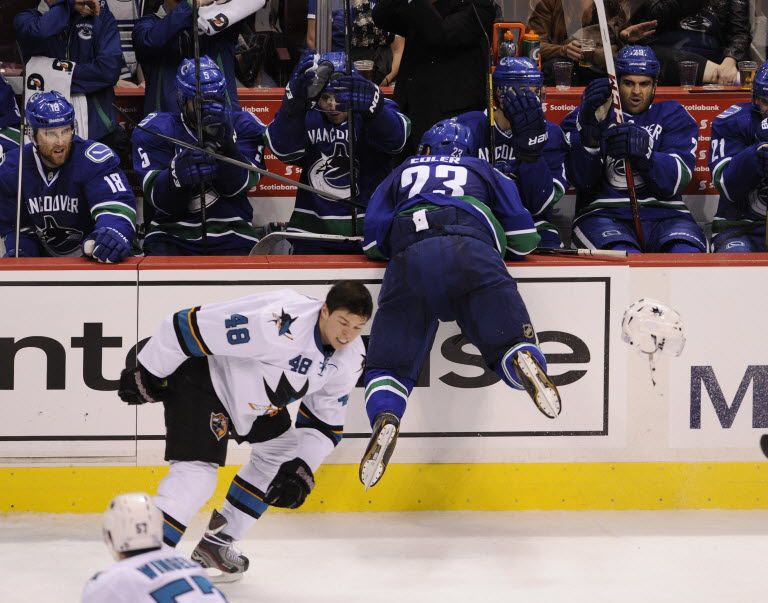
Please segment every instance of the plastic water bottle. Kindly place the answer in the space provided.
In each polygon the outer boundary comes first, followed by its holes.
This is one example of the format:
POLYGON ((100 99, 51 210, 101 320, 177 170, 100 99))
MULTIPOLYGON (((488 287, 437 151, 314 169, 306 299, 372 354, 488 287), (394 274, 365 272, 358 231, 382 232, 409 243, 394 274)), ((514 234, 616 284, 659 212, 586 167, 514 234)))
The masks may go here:
POLYGON ((517 55, 517 49, 514 38, 514 35, 511 30, 505 30, 502 41, 499 46, 498 54, 498 58, 507 57, 513 57, 517 55))
POLYGON ((538 66, 541 70, 541 65, 540 44, 541 46, 540 37, 533 31, 528 31, 523 35, 522 48, 522 54, 532 59, 538 66))

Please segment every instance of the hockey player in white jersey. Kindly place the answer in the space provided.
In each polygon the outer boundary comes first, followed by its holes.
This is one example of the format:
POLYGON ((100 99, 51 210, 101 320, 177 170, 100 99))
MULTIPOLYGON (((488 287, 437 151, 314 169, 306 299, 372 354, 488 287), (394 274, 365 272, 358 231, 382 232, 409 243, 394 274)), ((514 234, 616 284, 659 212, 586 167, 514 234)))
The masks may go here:
POLYGON ((332 287, 324 302, 286 289, 183 310, 169 316, 138 355, 138 365, 121 373, 119 396, 130 405, 163 401, 167 434, 165 459, 171 463, 168 475, 161 481, 155 501, 164 514, 164 542, 173 547, 179 542, 190 520, 215 491, 218 467, 225 464, 228 438, 252 444, 251 461, 239 470, 230 487, 221 513, 214 511, 207 531, 191 556, 195 561, 222 572, 221 579, 236 578, 248 568, 248 560, 233 545, 270 506, 299 508, 314 487, 314 472, 341 440, 348 397, 362 373, 365 351, 360 335, 372 312, 372 299, 366 287, 355 281, 341 281, 332 287), (301 400, 294 429, 286 405, 301 400))
POLYGON ((126 493, 116 497, 110 502, 103 520, 103 534, 105 542, 116 561, 111 567, 94 575, 85 585, 82 598, 83 603, 153 603, 171 601, 178 603, 219 603, 228 601, 223 594, 213 586, 200 565, 163 546, 163 515, 146 493, 126 493))

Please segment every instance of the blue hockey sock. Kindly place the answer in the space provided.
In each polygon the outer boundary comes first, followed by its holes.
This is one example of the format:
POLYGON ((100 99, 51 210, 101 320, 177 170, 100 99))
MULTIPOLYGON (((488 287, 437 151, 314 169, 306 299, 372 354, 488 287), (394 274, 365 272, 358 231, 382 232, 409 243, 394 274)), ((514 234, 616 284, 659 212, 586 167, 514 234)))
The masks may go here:
POLYGON ((405 411, 408 397, 414 385, 412 380, 398 376, 386 370, 372 369, 365 372, 365 392, 366 410, 371 426, 375 422, 376 416, 383 412, 389 412, 401 419, 405 411))

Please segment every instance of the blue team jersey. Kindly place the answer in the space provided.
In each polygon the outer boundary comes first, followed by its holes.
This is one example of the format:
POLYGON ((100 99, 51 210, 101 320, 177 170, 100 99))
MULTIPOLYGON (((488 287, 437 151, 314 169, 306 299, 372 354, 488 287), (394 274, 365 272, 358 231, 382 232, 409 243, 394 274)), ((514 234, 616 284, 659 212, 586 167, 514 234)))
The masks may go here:
MULTIPOLYGON (((293 117, 281 109, 267 129, 267 142, 274 153, 283 162, 300 165, 302 169, 300 181, 322 191, 344 198, 350 198, 350 187, 348 133, 348 120, 335 126, 318 110, 313 109, 293 117)), ((410 133, 410 121, 400 112, 395 102, 385 98, 383 107, 370 119, 356 118, 356 157, 358 165, 358 203, 365 205, 376 187, 393 168, 393 156, 401 151, 410 133)), ((294 212, 289 223, 291 229, 309 232, 349 236, 353 234, 352 206, 300 188, 297 193, 294 212)), ((360 231, 365 212, 359 210, 356 231, 360 231)))
MULTIPOLYGON (((645 112, 637 115, 624 114, 625 122, 632 123, 648 131, 653 140, 653 152, 648 170, 633 169, 638 202, 644 207, 644 218, 665 218, 689 212, 682 198, 682 192, 691 179, 694 167, 698 130, 698 124, 678 101, 664 101, 651 104, 645 112)), ((561 126, 569 140, 571 148, 566 165, 568 177, 577 190, 577 216, 581 217, 597 211, 604 215, 623 219, 631 217, 626 181, 624 160, 607 156, 601 149, 587 149, 582 145, 576 125, 579 107, 567 115, 561 126)))
MULTIPOLYGON (((55 169, 45 167, 31 142, 24 147, 22 195, 21 238, 19 242, 24 255, 33 256, 82 256, 81 243, 96 228, 111 227, 119 231, 131 242, 135 237, 136 201, 126 177, 119 166, 119 157, 106 145, 74 136, 70 158, 62 167, 55 169)), ((0 236, 5 238, 6 248, 13 248, 16 218, 19 147, 8 152, 0 168, 0 236)))
MULTIPOLYGON (((150 132, 135 129, 132 137, 134 170, 142 177, 145 204, 149 203, 154 213, 145 240, 157 242, 168 241, 190 253, 200 253, 202 249, 202 223, 198 187, 177 189, 171 184, 170 165, 176 154, 182 151, 181 147, 152 134, 156 132, 196 146, 197 137, 178 113, 151 113, 140 124, 150 132)), ((252 222, 254 212, 246 193, 258 183, 259 174, 218 161, 216 175, 212 184, 205 190, 207 244, 210 251, 242 250, 251 248, 258 240, 252 222)), ((263 169, 263 142, 264 124, 248 111, 232 111, 232 119, 237 138, 237 155, 233 158, 263 169)))
POLYGON ((393 220, 402 213, 423 206, 454 206, 474 215, 487 226, 495 240, 497 249, 503 257, 506 252, 518 257, 528 254, 535 248, 539 240, 531 214, 523 205, 514 182, 483 160, 473 157, 427 156, 415 156, 407 159, 379 185, 369 203, 364 224, 364 252, 371 257, 390 257, 389 234, 393 220))
POLYGON ((759 112, 755 111, 751 102, 733 105, 716 117, 712 124, 712 130, 709 160, 709 168, 713 179, 713 183, 721 194, 717 211, 711 227, 714 233, 736 226, 746 226, 753 222, 761 224, 765 223, 766 205, 768 198, 768 181, 764 178, 762 166, 756 151, 758 146, 768 142, 768 119, 763 119, 759 112))

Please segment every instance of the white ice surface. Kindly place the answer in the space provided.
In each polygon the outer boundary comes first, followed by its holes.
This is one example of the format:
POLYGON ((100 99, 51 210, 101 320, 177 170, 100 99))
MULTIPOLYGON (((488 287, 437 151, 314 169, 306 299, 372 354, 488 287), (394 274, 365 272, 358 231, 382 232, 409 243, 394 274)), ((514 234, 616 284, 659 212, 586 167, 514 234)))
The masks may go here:
MULTIPOLYGON (((251 558, 251 568, 240 582, 221 586, 230 601, 262 603, 370 603, 603 602, 748 603, 766 601, 768 546, 768 511, 704 511, 619 512, 455 512, 449 513, 267 514, 239 547, 251 558)), ((99 515, 25 515, 0 515, 0 603, 79 602, 82 586, 92 574, 112 563, 102 540, 99 515)), ((188 555, 199 537, 205 517, 195 519, 179 548, 188 555)))

